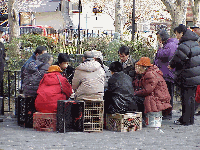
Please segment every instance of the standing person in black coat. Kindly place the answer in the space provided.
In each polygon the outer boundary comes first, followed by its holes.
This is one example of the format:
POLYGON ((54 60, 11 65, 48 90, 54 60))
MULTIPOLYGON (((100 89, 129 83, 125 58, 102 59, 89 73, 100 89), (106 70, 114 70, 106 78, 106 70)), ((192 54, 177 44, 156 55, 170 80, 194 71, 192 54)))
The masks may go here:
POLYGON ((181 89, 182 111, 182 116, 177 120, 173 123, 180 125, 190 125, 194 124, 194 116, 195 98, 196 86, 200 84, 200 49, 199 45, 197 41, 198 37, 195 33, 190 30, 185 26, 181 24, 179 26, 174 29, 174 31, 176 35, 179 40, 179 45, 172 58, 170 61, 169 66, 170 69, 175 69, 175 81, 181 89))
POLYGON ((134 92, 132 82, 132 78, 123 72, 123 67, 121 63, 116 61, 116 62, 111 63, 110 67, 109 65, 109 70, 110 70, 112 75, 108 80, 108 89, 105 93, 105 97, 104 95, 105 101, 105 113, 111 113, 109 114, 119 113, 123 113, 123 114, 129 111, 137 111, 137 105, 134 96, 134 92))
POLYGON ((5 59, 6 53, 5 55, 5 50, 4 43, 3 45, 1 38, 2 40, 2 36, 4 29, 3 31, 3 27, 0 26, 0 96, 3 96, 3 91, 2 87, 3 79, 4 69, 5 59))

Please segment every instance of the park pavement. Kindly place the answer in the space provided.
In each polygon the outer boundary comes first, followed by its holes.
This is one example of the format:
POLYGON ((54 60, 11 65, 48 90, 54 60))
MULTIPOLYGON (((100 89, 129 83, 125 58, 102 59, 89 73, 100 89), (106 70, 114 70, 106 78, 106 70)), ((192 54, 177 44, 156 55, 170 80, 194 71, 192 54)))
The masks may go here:
POLYGON ((200 150, 200 116, 195 116, 195 125, 186 126, 176 125, 172 122, 177 119, 181 116, 180 110, 173 110, 173 120, 163 120, 161 129, 145 127, 141 130, 134 132, 116 132, 105 130, 101 133, 95 132, 70 132, 64 133, 50 132, 36 131, 31 128, 24 128, 17 125, 17 119, 12 116, 8 115, 0 116, 4 118, 4 122, 0 122, 0 150, 79 150, 105 150, 109 149, 113 150, 117 149, 128 150, 200 150))

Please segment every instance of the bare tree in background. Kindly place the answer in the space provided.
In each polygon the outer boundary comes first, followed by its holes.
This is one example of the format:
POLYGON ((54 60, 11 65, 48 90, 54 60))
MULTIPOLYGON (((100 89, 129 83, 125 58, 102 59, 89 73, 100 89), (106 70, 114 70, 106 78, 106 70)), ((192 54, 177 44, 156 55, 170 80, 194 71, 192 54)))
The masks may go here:
POLYGON ((172 19, 171 30, 170 32, 171 36, 174 36, 173 29, 180 24, 182 24, 186 25, 186 17, 188 2, 188 0, 161 0, 166 7, 170 14, 172 19))
POLYGON ((199 6, 200 0, 190 0, 192 10, 193 14, 193 20, 194 26, 197 26, 198 24, 199 18, 198 20, 199 16, 199 6))
POLYGON ((9 0, 8 3, 8 16, 9 30, 10 34, 9 35, 9 42, 11 42, 13 38, 14 37, 18 37, 19 35, 19 17, 18 13, 19 15, 18 10, 18 0, 9 0))

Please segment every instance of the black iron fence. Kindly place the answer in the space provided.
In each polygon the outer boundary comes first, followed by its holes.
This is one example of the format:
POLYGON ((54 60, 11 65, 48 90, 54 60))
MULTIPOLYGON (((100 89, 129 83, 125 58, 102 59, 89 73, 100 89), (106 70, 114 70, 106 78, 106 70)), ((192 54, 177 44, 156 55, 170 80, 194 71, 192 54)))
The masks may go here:
POLYGON ((0 108, 1 110, 0 114, 4 114, 4 112, 9 112, 13 111, 10 109, 12 108, 11 106, 11 102, 12 100, 14 105, 14 99, 19 93, 20 95, 21 89, 21 72, 20 70, 10 71, 12 70, 7 70, 5 71, 4 72, 4 77, 1 87, 1 97, 3 97, 3 98, 0 103, 2 108, 0 108))

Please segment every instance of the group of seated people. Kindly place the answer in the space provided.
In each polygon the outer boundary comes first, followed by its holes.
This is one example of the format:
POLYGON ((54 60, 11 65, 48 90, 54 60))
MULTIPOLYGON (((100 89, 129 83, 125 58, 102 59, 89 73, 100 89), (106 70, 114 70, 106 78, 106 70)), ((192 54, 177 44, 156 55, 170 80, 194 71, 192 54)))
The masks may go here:
MULTIPOLYGON (((105 113, 122 113, 138 111, 144 114, 150 112, 156 112, 164 110, 168 110, 169 113, 172 107, 170 104, 170 96, 162 73, 157 66, 153 65, 148 57, 143 57, 130 68, 129 62, 131 62, 131 58, 126 61, 116 61, 111 63, 109 67, 105 66, 103 63, 103 56, 101 52, 94 50, 85 52, 83 56, 83 62, 78 65, 75 69, 69 65, 70 61, 68 54, 60 53, 58 56, 58 61, 52 65, 53 61, 53 58, 50 54, 46 53, 46 48, 40 45, 36 50, 31 58, 26 62, 22 68, 22 86, 25 97, 35 97, 35 107, 37 111, 47 113, 55 113, 57 110, 57 100, 66 100, 72 97, 76 100, 86 100, 95 101, 104 100, 105 106, 105 113)), ((125 57, 119 51, 120 57, 125 57)))

